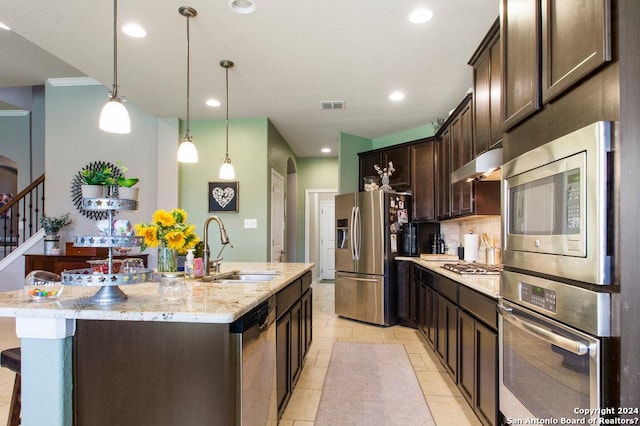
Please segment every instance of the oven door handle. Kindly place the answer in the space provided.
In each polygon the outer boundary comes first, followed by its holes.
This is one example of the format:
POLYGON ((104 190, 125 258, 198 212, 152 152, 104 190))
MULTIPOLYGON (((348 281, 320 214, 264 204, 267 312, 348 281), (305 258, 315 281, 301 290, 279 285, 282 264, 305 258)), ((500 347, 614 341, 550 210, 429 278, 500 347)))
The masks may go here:
POLYGON ((497 306, 499 314, 503 316, 503 318, 513 325, 522 330, 530 333, 554 345, 577 355, 586 355, 589 351, 589 347, 583 343, 559 335, 518 318, 516 314, 512 313, 512 309, 501 304, 497 306))

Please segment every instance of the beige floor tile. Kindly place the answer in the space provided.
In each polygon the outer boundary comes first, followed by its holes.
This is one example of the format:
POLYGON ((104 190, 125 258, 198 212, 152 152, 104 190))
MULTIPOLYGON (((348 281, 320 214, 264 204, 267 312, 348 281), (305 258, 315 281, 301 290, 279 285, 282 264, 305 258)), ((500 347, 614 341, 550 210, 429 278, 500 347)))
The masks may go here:
POLYGON ((455 397, 462 396, 451 378, 445 373, 430 371, 415 371, 425 396, 434 395, 455 397))
POLYGON ((298 420, 314 422, 321 395, 321 390, 307 389, 300 389, 296 388, 296 392, 293 393, 282 417, 283 420, 298 420))
POLYGON ((437 425, 475 426, 479 426, 482 424, 472 411, 466 400, 462 397, 430 396, 426 396, 427 402, 434 419, 437 425))
POLYGON ((321 367, 313 366, 309 365, 304 367, 297 382, 296 389, 313 389, 322 390, 324 383, 325 378, 328 368, 326 367, 321 367))

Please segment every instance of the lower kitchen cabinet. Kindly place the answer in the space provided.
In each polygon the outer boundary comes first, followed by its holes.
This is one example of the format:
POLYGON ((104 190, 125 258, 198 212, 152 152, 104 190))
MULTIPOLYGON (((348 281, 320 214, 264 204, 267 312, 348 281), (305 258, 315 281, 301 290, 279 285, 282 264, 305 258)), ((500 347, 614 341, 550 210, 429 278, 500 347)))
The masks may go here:
POLYGON ((497 425, 498 399, 498 347, 497 324, 497 301, 466 287, 460 287, 460 307, 458 317, 458 335, 459 357, 458 386, 461 392, 484 425, 497 425))
POLYGON ((415 329, 419 327, 419 321, 417 315, 419 311, 419 298, 417 292, 419 286, 419 282, 413 278, 413 268, 411 262, 403 261, 397 261, 397 267, 398 297, 398 319, 400 324, 404 326, 410 327, 415 329))
MULTIPOLYGON (((400 275, 399 286, 414 287, 416 291, 407 293, 404 304, 408 306, 416 302, 416 321, 418 330, 433 349, 467 401, 483 424, 492 426, 497 424, 498 415, 498 347, 497 324, 497 300, 476 291, 444 276, 413 263, 411 272, 400 275)), ((405 264, 404 269, 410 270, 405 264)))
POLYGON ((277 319, 276 324, 276 371, 278 414, 278 419, 282 416, 299 376, 312 339, 312 302, 311 273, 307 272, 300 279, 296 280, 277 293, 276 302, 277 319))

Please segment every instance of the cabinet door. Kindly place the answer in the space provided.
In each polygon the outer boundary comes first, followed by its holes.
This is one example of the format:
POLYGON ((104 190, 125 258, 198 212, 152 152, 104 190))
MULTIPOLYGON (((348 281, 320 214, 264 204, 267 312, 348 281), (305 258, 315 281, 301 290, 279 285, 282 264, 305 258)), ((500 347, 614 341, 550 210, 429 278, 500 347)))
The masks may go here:
POLYGON ((313 316, 312 299, 312 290, 310 287, 306 292, 301 298, 302 318, 303 322, 302 327, 302 360, 304 360, 308 352, 312 342, 312 333, 313 325, 312 320, 313 316))
POLYGON ((443 297, 437 294, 436 299, 436 329, 435 352, 443 363, 445 362, 447 343, 447 300, 443 297))
POLYGON ((490 121, 491 119, 490 109, 491 103, 491 67, 490 52, 486 49, 481 55, 473 68, 473 94, 474 114, 475 136, 474 147, 473 151, 476 156, 488 150, 491 137, 490 121))
POLYGON ((426 286, 426 294, 425 307, 426 315, 425 313, 426 329, 426 338, 431 347, 434 348, 436 340, 437 330, 436 305, 436 301, 437 293, 432 289, 426 286))
POLYGON ((502 67, 502 107, 504 126, 504 130, 508 130, 536 111, 541 107, 540 96, 540 73, 539 69, 540 57, 539 0, 502 0, 501 29, 502 56, 503 60, 502 67))
POLYGON ((542 73, 543 77, 542 92, 543 102, 546 103, 562 93, 579 80, 604 63, 611 60, 611 14, 609 0, 542 0, 542 73))
POLYGON ((282 414, 290 396, 292 390, 291 383, 290 357, 291 353, 291 318, 289 313, 285 313, 276 323, 276 373, 278 414, 282 414))
POLYGON ((291 341, 290 345, 291 351, 291 378, 292 382, 291 389, 295 383, 296 383, 302 368, 302 346, 303 342, 302 335, 302 328, 303 328, 301 303, 299 300, 291 309, 291 341))
POLYGON ((412 184, 413 194, 413 204, 412 221, 416 222, 421 221, 436 221, 435 196, 435 183, 436 179, 435 162, 435 152, 436 140, 425 142, 412 146, 411 161, 412 184))
POLYGON ((446 219, 451 217, 451 188, 450 179, 451 169, 450 156, 451 140, 450 127, 444 130, 438 143, 437 163, 438 179, 437 185, 438 201, 438 219, 446 219))
POLYGON ((359 185, 360 191, 364 191, 364 184, 363 177, 369 176, 373 176, 378 178, 378 172, 374 169, 374 165, 382 165, 382 157, 381 152, 377 151, 377 152, 359 154, 359 174, 360 178, 359 185))
POLYGON ((458 316, 458 331, 459 355, 458 386, 462 394, 472 407, 474 403, 475 387, 475 378, 476 372, 475 361, 475 320, 471 316, 460 310, 458 316))
POLYGON ((477 414, 484 424, 497 425, 498 400, 497 396, 498 382, 498 342, 497 333, 477 320, 475 323, 476 337, 475 345, 477 362, 476 363, 476 375, 475 402, 474 407, 477 414))
POLYGON ((396 190, 400 190, 408 188, 411 186, 411 151, 410 146, 400 146, 400 147, 385 149, 383 152, 383 160, 379 167, 387 167, 389 162, 392 162, 395 170, 390 178, 390 186, 396 190))
POLYGON ((445 366, 450 373, 455 382, 457 382, 457 368, 458 346, 457 333, 457 306, 445 299, 446 319, 446 343, 445 362, 445 366))
POLYGON ((400 324, 411 327, 412 326, 411 297, 411 288, 415 286, 410 277, 411 266, 409 262, 401 261, 396 262, 397 272, 398 305, 398 317, 400 324))
POLYGON ((489 51, 490 61, 490 112, 490 138, 489 149, 501 141, 502 141, 503 125, 501 110, 501 76, 502 72, 501 61, 501 47, 499 35, 499 31, 497 31, 495 40, 491 46, 489 51))

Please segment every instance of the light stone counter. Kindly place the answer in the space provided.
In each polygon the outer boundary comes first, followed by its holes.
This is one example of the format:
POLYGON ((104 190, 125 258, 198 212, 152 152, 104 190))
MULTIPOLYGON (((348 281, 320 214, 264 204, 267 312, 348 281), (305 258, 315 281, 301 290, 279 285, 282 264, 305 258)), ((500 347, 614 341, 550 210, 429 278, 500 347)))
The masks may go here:
POLYGON ((0 293, 0 316, 8 317, 140 321, 188 322, 199 323, 231 323, 302 275, 314 266, 309 263, 227 262, 222 264, 222 272, 234 270, 249 271, 275 271, 281 274, 270 281, 264 282, 221 284, 191 280, 187 280, 190 295, 186 301, 179 303, 167 303, 160 300, 158 286, 158 282, 149 282, 131 285, 123 285, 119 288, 129 297, 125 302, 104 306, 91 304, 89 300, 99 289, 98 287, 65 286, 60 298, 51 302, 42 302, 30 301, 22 290, 0 293))
POLYGON ((500 284, 500 275, 482 275, 460 274, 448 270, 441 267, 446 263, 455 263, 453 262, 426 261, 418 257, 396 257, 396 260, 411 261, 425 268, 451 279, 468 287, 498 300, 500 284))

